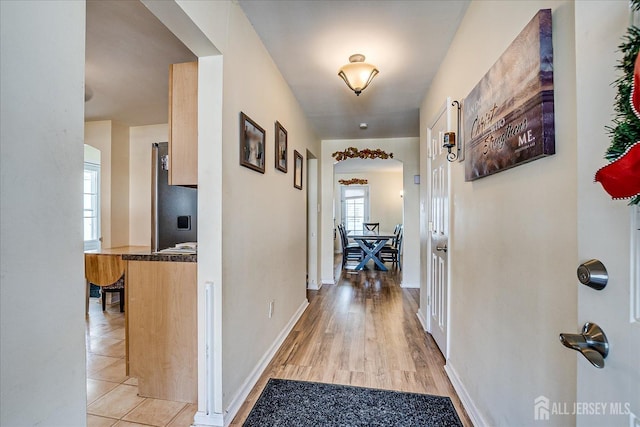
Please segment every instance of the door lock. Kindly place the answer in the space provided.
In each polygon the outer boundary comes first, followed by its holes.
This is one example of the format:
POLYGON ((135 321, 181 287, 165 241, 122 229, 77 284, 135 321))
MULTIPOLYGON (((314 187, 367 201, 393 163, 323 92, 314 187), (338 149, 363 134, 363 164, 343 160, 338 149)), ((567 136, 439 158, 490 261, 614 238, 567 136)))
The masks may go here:
POLYGON ((446 244, 443 246, 436 246, 436 251, 442 251, 446 253, 448 249, 446 244))
POLYGON ((601 290, 606 287, 608 280, 608 273, 603 263, 595 259, 587 261, 580 265, 577 270, 577 275, 580 282, 585 285, 597 290, 601 290))

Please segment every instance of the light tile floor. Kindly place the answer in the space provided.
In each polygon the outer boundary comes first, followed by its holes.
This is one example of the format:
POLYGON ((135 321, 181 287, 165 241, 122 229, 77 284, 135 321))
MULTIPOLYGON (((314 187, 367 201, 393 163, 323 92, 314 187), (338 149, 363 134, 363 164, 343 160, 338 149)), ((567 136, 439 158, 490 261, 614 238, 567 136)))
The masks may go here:
POLYGON ((125 427, 142 426, 173 427, 187 427, 191 425, 194 415, 197 410, 197 405, 142 397, 138 396, 137 379, 126 376, 124 313, 120 313, 118 304, 109 307, 103 312, 98 298, 91 298, 86 326, 87 366, 87 427, 125 427))

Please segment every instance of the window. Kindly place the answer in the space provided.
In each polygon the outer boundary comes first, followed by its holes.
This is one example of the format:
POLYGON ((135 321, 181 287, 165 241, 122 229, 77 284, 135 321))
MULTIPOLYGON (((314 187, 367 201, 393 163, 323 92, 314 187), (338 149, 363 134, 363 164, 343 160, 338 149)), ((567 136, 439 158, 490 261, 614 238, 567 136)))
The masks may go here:
POLYGON ((100 205, 99 188, 100 166, 96 164, 84 162, 84 212, 83 216, 84 226, 84 250, 96 250, 100 249, 100 205))
POLYGON ((358 231, 362 230, 362 223, 368 221, 369 217, 369 190, 367 186, 341 186, 342 222, 344 225, 347 232, 354 231, 358 231))

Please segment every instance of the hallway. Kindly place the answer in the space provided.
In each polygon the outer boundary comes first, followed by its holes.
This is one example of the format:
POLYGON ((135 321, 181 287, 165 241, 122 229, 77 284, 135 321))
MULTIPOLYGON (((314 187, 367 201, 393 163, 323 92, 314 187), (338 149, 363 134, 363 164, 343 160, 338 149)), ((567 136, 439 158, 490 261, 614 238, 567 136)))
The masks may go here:
POLYGON ((308 291, 309 307, 289 335, 245 401, 231 425, 238 426, 242 425, 269 378, 277 378, 349 385, 446 396, 450 396, 465 427, 472 425, 444 371, 444 360, 432 338, 424 332, 417 318, 419 289, 400 289, 401 273, 394 270, 387 272, 366 270, 358 273, 342 273, 336 285, 325 285, 318 291, 308 291))

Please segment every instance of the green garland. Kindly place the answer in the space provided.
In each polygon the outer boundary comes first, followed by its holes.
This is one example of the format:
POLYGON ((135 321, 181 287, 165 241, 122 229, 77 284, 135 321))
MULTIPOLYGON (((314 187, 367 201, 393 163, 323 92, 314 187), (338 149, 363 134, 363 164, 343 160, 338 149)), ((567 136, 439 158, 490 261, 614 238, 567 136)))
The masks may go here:
MULTIPOLYGON (((619 48, 623 55, 616 68, 621 70, 622 74, 614 83, 618 90, 614 104, 615 116, 612 126, 605 127, 611 138, 611 144, 605 155, 605 159, 612 162, 619 158, 635 143, 640 140, 640 120, 633 112, 630 99, 632 91, 635 61, 640 49, 640 28, 632 25, 628 29, 619 48)), ((640 12, 640 0, 631 0, 631 9, 635 12, 640 12)), ((640 205, 640 195, 631 199, 630 205, 640 205)))

